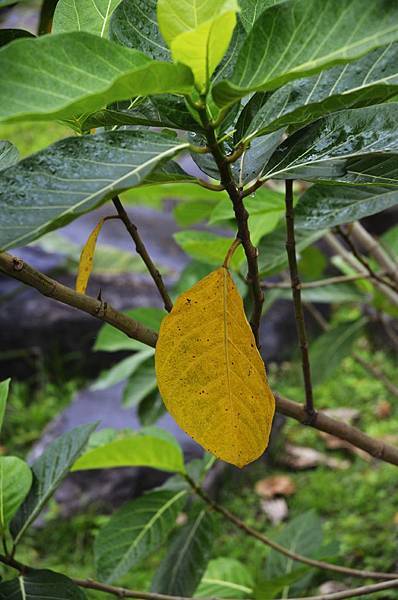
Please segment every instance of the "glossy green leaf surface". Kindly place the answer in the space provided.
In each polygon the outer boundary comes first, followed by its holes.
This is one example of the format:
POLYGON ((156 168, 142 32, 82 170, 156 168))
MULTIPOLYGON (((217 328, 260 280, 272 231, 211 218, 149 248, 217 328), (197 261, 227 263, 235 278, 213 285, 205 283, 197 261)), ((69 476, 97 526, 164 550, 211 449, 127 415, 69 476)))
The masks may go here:
POLYGON ((231 80, 217 83, 213 90, 213 97, 220 106, 229 104, 252 91, 269 90, 275 89, 291 80, 316 73, 340 63, 350 62, 375 48, 386 45, 398 39, 398 6, 394 0, 375 0, 364 5, 363 0, 348 0, 344 2, 337 0, 290 0, 270 8, 262 13, 256 22, 240 51, 231 80))
POLYGON ((375 50, 353 63, 335 67, 312 77, 292 82, 284 86, 272 94, 260 93, 250 100, 241 115, 238 127, 241 131, 241 137, 250 138, 292 124, 300 124, 314 120, 328 113, 348 108, 360 107, 383 102, 398 93, 398 44, 395 43, 375 50))
POLYGON ((9 391, 9 388, 11 380, 7 379, 8 380, 1 381, 0 384, 0 433, 3 424, 6 408, 9 391))
POLYGON ((77 31, 84 31, 95 34, 101 37, 107 37, 111 16, 121 0, 59 0, 56 7, 53 20, 52 31, 53 34, 77 31))
POLYGON ((155 592, 178 596, 189 597, 193 596, 206 568, 209 559, 214 536, 214 523, 213 516, 204 508, 195 508, 191 515, 188 523, 178 531, 172 539, 166 555, 155 574, 151 590, 155 592))
POLYGON ((124 46, 140 50, 149 56, 157 60, 166 61, 171 61, 171 56, 170 51, 160 32, 157 20, 157 0, 123 0, 115 11, 111 19, 110 34, 111 38, 124 46))
POLYGON ((338 368, 345 357, 351 354, 353 345, 363 331, 364 326, 366 322, 363 318, 358 320, 345 322, 332 327, 312 343, 310 347, 310 358, 314 384, 318 384, 328 379, 338 368))
POLYGON ((0 583, 0 600, 85 600, 86 596, 84 592, 73 583, 73 581, 63 575, 47 570, 31 570, 29 574, 23 575, 9 581, 0 583))
POLYGON ((0 173, 0 203, 2 207, 0 218, 0 250, 28 243, 36 239, 46 232, 62 226, 96 207, 102 202, 118 193, 141 183, 155 167, 187 147, 186 143, 181 142, 174 134, 132 131, 115 131, 95 135, 67 138, 5 170, 0 173))
POLYGON ((184 473, 183 455, 179 446, 171 441, 154 434, 137 434, 127 438, 117 440, 88 452, 75 462, 72 471, 109 468, 137 466, 143 466, 155 468, 166 471, 184 473))
POLYGON ((0 140, 0 171, 1 171, 17 163, 19 159, 19 153, 17 148, 11 143, 5 140, 0 140))
POLYGON ((304 179, 331 178, 337 180, 345 176, 347 159, 371 153, 382 152, 395 152, 398 148, 398 137, 396 127, 398 115, 398 103, 389 103, 364 108, 344 110, 327 116, 300 130, 288 138, 278 147, 263 171, 262 177, 267 178, 279 177, 297 179, 304 179))
POLYGON ((34 478, 32 487, 25 501, 21 506, 11 524, 11 531, 15 544, 19 541, 26 530, 37 517, 73 464, 84 449, 97 424, 80 426, 62 435, 48 446, 40 457, 33 462, 32 467, 34 478))
POLYGON ((135 96, 168 93, 190 93, 193 81, 191 72, 185 66, 154 61, 138 51, 123 47, 116 43, 86 32, 72 32, 56 35, 42 36, 38 38, 17 40, 0 49, 0 71, 2 75, 2 84, 0 90, 0 122, 10 122, 26 120, 74 119, 84 113, 96 111, 115 101, 128 99, 135 96))
POLYGON ((393 206, 398 203, 398 187, 394 187, 371 185, 367 186, 318 184, 313 186, 303 194, 296 209, 296 223, 301 229, 314 230, 321 228, 327 228, 351 222, 375 214, 393 206))
POLYGON ((0 459, 0 531, 5 533, 12 518, 26 497, 32 485, 32 472, 28 465, 19 458, 7 456, 2 456, 0 459))
POLYGON ((254 581, 251 573, 244 564, 233 558, 218 558, 210 561, 194 597, 201 598, 210 598, 215 597, 220 598, 241 600, 253 597, 254 589, 254 581))
POLYGON ((148 492, 137 499, 127 503, 114 513, 106 525, 100 530, 95 542, 94 548, 96 567, 99 578, 103 581, 111 582, 119 579, 138 563, 159 548, 165 541, 176 524, 176 518, 186 502, 187 494, 185 490, 170 491, 166 490, 148 492))

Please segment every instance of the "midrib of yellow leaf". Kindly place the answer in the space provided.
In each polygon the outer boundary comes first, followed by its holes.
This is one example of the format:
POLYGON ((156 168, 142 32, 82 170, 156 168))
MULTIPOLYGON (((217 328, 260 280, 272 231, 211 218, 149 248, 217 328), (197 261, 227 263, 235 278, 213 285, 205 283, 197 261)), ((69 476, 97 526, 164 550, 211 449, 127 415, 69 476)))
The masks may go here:
POLYGON ((229 357, 228 342, 229 344, 228 327, 228 309, 227 305, 228 297, 227 283, 228 273, 227 269, 223 266, 223 311, 224 333, 224 351, 226 366, 226 373, 228 389, 229 404, 230 406, 229 414, 233 416, 232 417, 233 425, 236 425, 235 411, 233 410, 233 406, 231 394, 230 368, 229 357))

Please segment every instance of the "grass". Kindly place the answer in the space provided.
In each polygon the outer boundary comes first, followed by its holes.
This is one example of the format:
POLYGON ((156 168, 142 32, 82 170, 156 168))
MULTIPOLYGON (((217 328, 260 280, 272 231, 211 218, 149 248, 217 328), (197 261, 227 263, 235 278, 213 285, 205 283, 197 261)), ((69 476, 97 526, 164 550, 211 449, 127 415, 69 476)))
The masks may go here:
MULTIPOLYGON (((358 457, 343 455, 351 461, 350 469, 338 471, 321 466, 313 470, 293 472, 278 463, 279 452, 285 441, 300 445, 307 445, 325 452, 324 443, 316 431, 305 428, 294 422, 288 420, 273 455, 271 466, 259 461, 243 471, 232 470, 220 491, 220 501, 251 525, 273 537, 285 526, 271 527, 260 507, 260 501, 254 490, 256 481, 273 474, 288 474, 293 480, 298 491, 288 499, 289 520, 311 509, 317 510, 323 521, 325 543, 339 542, 339 562, 346 565, 376 570, 396 570, 396 547, 398 539, 398 503, 396 495, 396 468, 390 465, 367 462, 358 457)), ((97 529, 108 519, 93 507, 90 511, 66 520, 62 518, 59 507, 53 501, 40 528, 30 531, 19 551, 19 558, 38 568, 49 568, 80 577, 92 577, 94 573, 92 547, 97 529)), ((392 435, 398 430, 398 401, 387 393, 380 381, 376 381, 351 358, 347 358, 335 376, 318 387, 315 394, 317 406, 324 408, 349 406, 361 410, 360 428, 377 436, 392 435), (376 406, 380 400, 388 401, 391 407, 391 417, 381 420, 376 415, 376 406)), ((45 426, 69 401, 81 382, 47 382, 33 393, 30 386, 22 383, 13 383, 2 441, 8 452, 22 456, 39 436, 45 426)), ((263 571, 268 549, 257 542, 243 535, 228 523, 222 523, 212 551, 213 558, 223 556, 237 558, 258 574, 263 571)), ((295 365, 286 364, 271 368, 270 379, 280 392, 294 398, 300 398, 299 373, 295 365)), ((148 589, 154 571, 162 554, 157 553, 134 569, 121 583, 130 588, 148 589)), ((373 353, 361 342, 358 347, 364 358, 382 366, 386 373, 393 379, 395 368, 393 359, 382 352, 373 353)), ((331 573, 318 575, 317 583, 337 578, 331 573)), ((107 595, 89 591, 90 600, 106 599, 107 595)), ((384 592, 380 598, 395 598, 394 593, 384 592)), ((343 457, 341 451, 329 451, 330 455, 343 457)), ((349 581, 350 586, 359 585, 358 581, 349 581)))

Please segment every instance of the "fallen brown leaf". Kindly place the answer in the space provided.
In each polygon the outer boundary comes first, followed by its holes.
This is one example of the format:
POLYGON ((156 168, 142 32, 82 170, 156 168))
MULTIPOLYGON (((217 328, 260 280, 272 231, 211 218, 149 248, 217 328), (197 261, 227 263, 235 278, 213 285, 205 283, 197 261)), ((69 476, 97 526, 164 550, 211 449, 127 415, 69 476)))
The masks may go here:
POLYGON ((264 498, 272 498, 278 495, 284 496, 288 496, 294 494, 296 490, 296 486, 290 477, 286 475, 278 475, 276 476, 272 476, 258 481, 255 486, 255 490, 258 495, 264 498))

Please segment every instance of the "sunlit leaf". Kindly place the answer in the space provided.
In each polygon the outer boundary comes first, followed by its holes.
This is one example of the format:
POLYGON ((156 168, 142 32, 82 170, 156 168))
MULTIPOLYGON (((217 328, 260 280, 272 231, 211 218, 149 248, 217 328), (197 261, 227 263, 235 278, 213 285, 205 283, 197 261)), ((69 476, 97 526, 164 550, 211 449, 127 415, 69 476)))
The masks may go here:
POLYGON ((90 1, 84 0, 59 0, 56 6, 53 20, 52 31, 53 34, 75 31, 84 31, 95 34, 101 37, 106 37, 108 33, 109 25, 112 14, 121 0, 94 0, 90 1))
POLYGON ((85 293, 93 267, 94 255, 99 234, 104 223, 104 218, 102 218, 90 234, 82 250, 80 258, 76 283, 76 291, 80 293, 85 293))
POLYGON ((12 518, 26 497, 30 489, 32 482, 32 472, 28 465, 20 459, 15 457, 4 456, 0 458, 0 531, 5 533, 12 518))
POLYGON ((258 458, 264 451, 267 445, 274 411, 274 399, 267 383, 264 365, 256 346, 253 334, 245 316, 242 300, 227 269, 222 267, 207 276, 178 298, 171 313, 163 320, 155 353, 156 369, 159 389, 167 408, 180 426, 199 443, 219 458, 241 467, 258 458))

